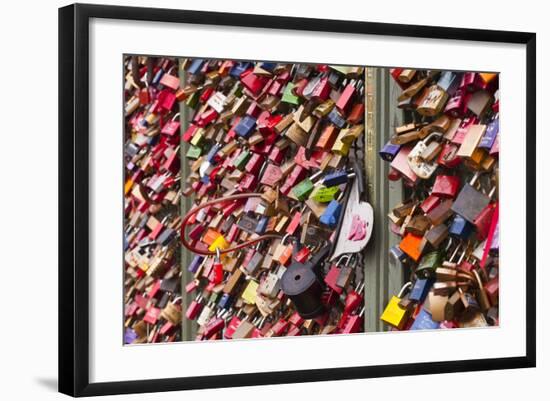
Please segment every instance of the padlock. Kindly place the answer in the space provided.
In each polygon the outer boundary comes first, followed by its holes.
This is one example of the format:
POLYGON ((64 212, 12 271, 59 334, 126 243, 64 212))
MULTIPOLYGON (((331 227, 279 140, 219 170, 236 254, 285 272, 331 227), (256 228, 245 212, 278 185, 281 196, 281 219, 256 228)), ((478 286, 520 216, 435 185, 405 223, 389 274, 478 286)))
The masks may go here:
POLYGON ((440 88, 447 92, 449 96, 453 96, 456 92, 461 84, 462 74, 450 71, 443 71, 437 83, 440 88))
POLYGON ((451 208, 453 212, 459 215, 472 224, 474 224, 475 219, 489 203, 490 197, 480 192, 473 187, 474 184, 479 177, 480 173, 478 172, 472 177, 471 181, 463 186, 451 208))
POLYGON ((198 317, 202 310, 204 306, 201 302, 202 298, 202 294, 199 294, 189 305, 186 311, 186 318, 190 320, 194 320, 198 317))
POLYGON ((427 179, 434 173, 438 166, 436 162, 427 161, 421 156, 428 150, 435 145, 437 147, 442 147, 438 141, 443 137, 440 133, 432 133, 422 141, 419 141, 412 149, 407 156, 407 161, 410 168, 414 173, 417 176, 423 179, 427 179))
POLYGON ((428 90, 427 96, 423 99, 417 107, 416 110, 418 113, 424 116, 434 116, 438 114, 444 107, 449 96, 446 91, 437 85, 432 85, 428 90))
POLYGON ((305 264, 295 262, 291 264, 282 276, 281 281, 281 289, 293 302, 298 313, 305 319, 313 318, 322 315, 325 309, 321 301, 322 287, 314 270, 318 269, 318 267, 325 259, 330 249, 328 247, 324 247, 305 264))
POLYGON ((399 248, 410 257, 413 261, 419 261, 422 251, 420 247, 422 241, 422 237, 411 233, 407 233, 400 243, 399 248))
POLYGON ((320 223, 332 228, 334 228, 338 222, 342 209, 342 205, 339 201, 335 200, 331 200, 323 213, 319 219, 320 223))
POLYGON ((431 194, 441 197, 450 198, 454 198, 458 191, 460 184, 460 177, 456 176, 438 175, 435 179, 431 192, 431 194))
POLYGON ((393 160, 398 153, 401 147, 401 145, 395 144, 390 141, 389 140, 382 148, 379 152, 380 157, 384 160, 390 162, 393 160))
POLYGON ((433 284, 433 280, 429 278, 425 278, 421 279, 419 277, 414 283, 410 292, 409 297, 410 300, 419 304, 423 303, 430 289, 433 284))
POLYGON ((418 177, 410 167, 408 161, 408 157, 412 149, 412 146, 403 146, 396 155, 391 163, 391 167, 400 173, 402 177, 405 177, 408 181, 412 183, 417 183, 418 177))
POLYGON ((442 260, 442 255, 441 251, 437 250, 428 253, 422 257, 415 271, 416 275, 421 278, 427 278, 434 277, 435 273, 435 269, 441 264, 442 260))
POLYGON ((420 312, 415 318, 413 323, 410 328, 410 330, 434 330, 440 328, 440 323, 432 319, 432 315, 425 309, 421 308, 420 312))
POLYGON ((451 224, 449 228, 449 234, 457 237, 463 240, 468 239, 473 230, 473 225, 461 216, 457 214, 455 215, 451 224))
POLYGON ((473 124, 469 126, 469 127, 465 137, 461 144, 460 148, 458 150, 456 155, 465 158, 470 158, 472 157, 486 130, 486 125, 480 124, 473 124))
POLYGON ((480 277, 480 276, 476 270, 473 270, 473 273, 476 279, 476 281, 478 285, 477 291, 477 295, 478 303, 482 312, 487 312, 487 311, 491 306, 488 296, 486 292, 485 287, 480 277))
MULTIPOLYGON (((491 204, 491 203, 486 206, 474 220, 473 224, 476 230, 477 238, 481 241, 485 240, 489 234, 490 229, 492 220, 496 210, 496 204, 491 204)), ((495 189, 495 187, 488 196, 491 197, 495 189)))
POLYGON ((345 299, 344 304, 344 313, 349 314, 355 311, 358 307, 362 305, 364 301, 363 293, 364 289, 364 283, 357 286, 354 290, 348 292, 345 299))
POLYGON ((382 314, 380 317, 381 320, 390 325, 400 330, 404 326, 408 319, 410 315, 410 311, 404 308, 402 308, 399 304, 405 293, 405 292, 409 290, 413 283, 409 282, 402 287, 397 296, 392 296, 382 314))
POLYGON ((161 317, 166 320, 170 322, 174 325, 178 325, 181 321, 182 315, 181 306, 177 303, 181 301, 181 297, 179 297, 168 303, 161 312, 161 317))
POLYGON ((356 333, 362 331, 363 321, 363 317, 365 310, 363 307, 358 314, 352 314, 348 315, 346 320, 341 330, 341 333, 346 334, 356 333))
POLYGON ((442 148, 441 152, 440 152, 437 160, 437 164, 444 167, 451 168, 455 168, 462 163, 462 160, 457 154, 459 148, 458 145, 451 143, 445 143, 442 148))
POLYGON ((485 132, 478 145, 478 147, 484 149, 491 150, 492 147, 499 132, 499 119, 497 115, 494 120, 493 120, 488 124, 485 132))

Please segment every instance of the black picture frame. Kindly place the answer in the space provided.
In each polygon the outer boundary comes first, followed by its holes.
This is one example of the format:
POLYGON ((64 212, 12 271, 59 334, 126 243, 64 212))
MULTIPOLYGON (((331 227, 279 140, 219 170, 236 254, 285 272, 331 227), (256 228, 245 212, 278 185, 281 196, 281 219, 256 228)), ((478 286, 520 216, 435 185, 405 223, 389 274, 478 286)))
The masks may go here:
POLYGON ((77 4, 59 8, 59 294, 59 391, 72 396, 86 396, 242 386, 351 379, 534 367, 536 363, 536 259, 536 170, 536 37, 534 33, 424 26, 258 15, 148 8, 77 4), (526 287, 526 355, 518 357, 388 365, 210 376, 94 383, 89 382, 89 289, 89 223, 89 149, 88 113, 89 81, 89 23, 91 18, 149 21, 295 30, 334 32, 348 34, 361 34, 522 44, 526 46, 526 130, 527 134, 526 197, 526 264, 527 268, 526 287))

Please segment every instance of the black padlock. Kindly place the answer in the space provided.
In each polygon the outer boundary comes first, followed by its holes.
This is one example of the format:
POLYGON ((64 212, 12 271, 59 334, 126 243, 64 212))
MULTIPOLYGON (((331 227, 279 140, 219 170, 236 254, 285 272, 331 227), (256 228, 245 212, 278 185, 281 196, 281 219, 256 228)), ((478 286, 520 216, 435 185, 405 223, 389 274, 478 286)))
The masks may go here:
POLYGON ((318 276, 319 268, 329 253, 330 246, 325 246, 305 264, 296 262, 291 264, 281 278, 281 289, 292 301, 301 317, 305 319, 310 319, 323 314, 325 309, 321 299, 323 288, 318 276))

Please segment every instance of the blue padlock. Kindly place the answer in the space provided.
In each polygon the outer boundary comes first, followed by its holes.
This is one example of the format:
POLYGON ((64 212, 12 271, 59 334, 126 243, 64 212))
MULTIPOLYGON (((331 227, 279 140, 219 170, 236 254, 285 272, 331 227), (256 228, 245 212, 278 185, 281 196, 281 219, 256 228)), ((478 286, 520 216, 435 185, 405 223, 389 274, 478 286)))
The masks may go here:
POLYGON ((446 71, 442 73, 437 85, 442 89, 448 93, 449 97, 453 96, 458 88, 461 82, 462 74, 457 73, 449 71, 446 71))
POLYGON ((199 267, 203 261, 204 259, 204 257, 199 255, 196 255, 191 262, 188 267, 188 271, 194 274, 195 273, 196 273, 199 267))
POLYGON ((188 73, 193 75, 198 73, 201 69, 203 65, 204 61, 203 59, 194 59, 188 69, 188 73))
POLYGON ((480 141, 478 147, 490 150, 492 147, 499 131, 499 120, 497 117, 495 120, 491 121, 488 125, 485 133, 480 141))
POLYGON ((266 231, 269 220, 270 219, 266 216, 262 216, 258 222, 258 223, 255 229, 255 233, 262 235, 266 231))
POLYGON ((329 112, 328 118, 331 122, 339 128, 341 129, 345 126, 346 122, 346 120, 340 115, 336 109, 335 107, 330 113, 329 112))
POLYGON ((385 144, 381 150, 379 152, 380 157, 384 160, 389 162, 393 161, 393 160, 400 150, 401 149, 401 145, 394 144, 389 141, 389 142, 385 144))
POLYGON ((426 297, 433 283, 433 279, 417 279, 413 286, 409 295, 410 300, 418 303, 422 303, 426 297))
POLYGON ((221 146, 220 144, 214 144, 210 149, 207 155, 206 156, 206 160, 210 162, 211 164, 215 164, 215 157, 219 150, 220 150, 221 146))
POLYGON ((391 247, 389 251, 390 256, 396 261, 398 262, 403 263, 407 262, 408 258, 407 254, 405 254, 398 245, 394 245, 396 246, 391 247))
POLYGON ((327 207, 321 216, 319 220, 321 223, 330 227, 334 227, 337 223, 341 212, 342 206, 338 201, 332 200, 327 207))
POLYGON ((234 130, 238 135, 242 137, 247 138, 251 135, 254 130, 256 126, 256 119, 252 117, 247 115, 241 119, 237 125, 234 130))
POLYGON ((228 310, 232 305, 234 300, 232 296, 230 294, 226 293, 224 293, 218 302, 217 307, 221 309, 228 310))
POLYGON ((277 64, 275 63, 267 62, 263 62, 259 64, 259 67, 264 70, 271 72, 274 70, 277 64))
POLYGON ((457 214, 454 218, 449 229, 449 234, 460 238, 464 240, 468 239, 471 234, 473 230, 473 225, 467 221, 461 216, 457 214))
POLYGON ((240 75, 249 68, 250 68, 251 64, 250 62, 237 62, 233 67, 230 72, 230 75, 236 78, 240 78, 240 75))
POLYGON ((432 315, 423 308, 421 310, 415 319, 410 329, 411 330, 430 330, 439 329, 440 323, 432 320, 432 315))
POLYGON ((331 187, 347 183, 348 179, 348 174, 345 170, 340 170, 326 175, 323 179, 322 184, 326 187, 331 187))
POLYGON ((164 71, 161 69, 159 69, 155 75, 152 80, 152 84, 154 85, 158 85, 159 84, 161 79, 164 74, 164 71))

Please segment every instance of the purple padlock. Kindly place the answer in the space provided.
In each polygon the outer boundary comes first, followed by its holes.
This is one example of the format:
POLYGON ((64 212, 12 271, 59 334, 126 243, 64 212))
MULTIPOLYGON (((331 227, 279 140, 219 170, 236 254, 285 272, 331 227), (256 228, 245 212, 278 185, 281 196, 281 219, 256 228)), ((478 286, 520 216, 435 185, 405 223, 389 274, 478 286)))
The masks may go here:
POLYGON ((188 267, 188 271, 194 273, 192 274, 196 273, 204 258, 205 257, 199 256, 201 255, 196 255, 191 262, 188 267))
POLYGON ((129 328, 128 327, 125 331, 124 336, 124 343, 127 344, 131 344, 138 338, 137 334, 133 329, 129 328))
POLYGON ((490 247, 490 253, 494 255, 494 254, 498 254, 499 250, 499 222, 497 222, 494 233, 492 239, 490 247))
POLYGON ((380 157, 384 160, 389 162, 393 161, 393 160, 398 153, 401 148, 401 145, 394 144, 390 142, 386 143, 383 147, 379 152, 380 157))
POLYGON ((491 121, 488 125, 485 133, 480 142, 478 146, 479 148, 483 148, 489 150, 491 149, 494 143, 499 131, 499 120, 497 117, 495 120, 491 121))

